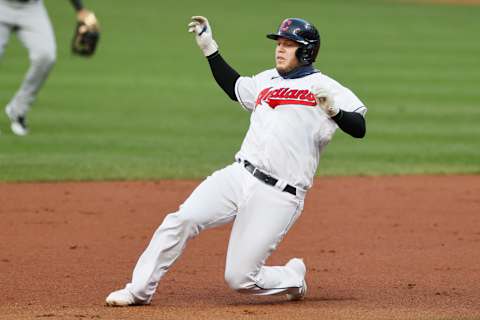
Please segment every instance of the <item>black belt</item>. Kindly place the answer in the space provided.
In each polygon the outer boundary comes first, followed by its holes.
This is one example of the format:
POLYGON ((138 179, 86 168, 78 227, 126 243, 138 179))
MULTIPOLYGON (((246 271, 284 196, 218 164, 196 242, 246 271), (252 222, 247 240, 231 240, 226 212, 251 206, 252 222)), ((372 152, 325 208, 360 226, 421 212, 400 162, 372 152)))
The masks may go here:
MULTIPOLYGON (((275 186, 278 181, 278 179, 272 177, 263 172, 258 169, 248 161, 247 160, 243 160, 243 164, 244 166, 253 176, 267 184, 271 186, 275 186)), ((286 192, 287 192, 293 195, 296 195, 296 188, 288 184, 287 184, 283 190, 281 191, 286 192)), ((240 159, 239 162, 241 162, 240 159)))

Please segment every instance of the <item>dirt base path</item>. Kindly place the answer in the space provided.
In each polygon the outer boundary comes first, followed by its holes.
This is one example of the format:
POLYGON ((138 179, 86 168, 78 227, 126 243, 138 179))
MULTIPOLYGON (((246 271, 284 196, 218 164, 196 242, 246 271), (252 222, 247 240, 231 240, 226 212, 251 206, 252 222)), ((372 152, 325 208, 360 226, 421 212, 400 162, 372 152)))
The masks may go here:
POLYGON ((108 308, 103 305, 105 296, 112 290, 120 288, 128 281, 137 258, 166 214, 173 211, 199 182, 192 181, 14 184, 0 184, 0 319, 270 319, 437 319, 441 317, 480 318, 480 176, 396 177, 321 178, 309 194, 303 214, 267 264, 283 264, 293 256, 304 257, 308 268, 309 293, 305 302, 287 303, 283 296, 253 297, 230 291, 223 279, 224 261, 230 226, 207 231, 191 241, 185 253, 163 280, 151 306, 127 308, 108 308))

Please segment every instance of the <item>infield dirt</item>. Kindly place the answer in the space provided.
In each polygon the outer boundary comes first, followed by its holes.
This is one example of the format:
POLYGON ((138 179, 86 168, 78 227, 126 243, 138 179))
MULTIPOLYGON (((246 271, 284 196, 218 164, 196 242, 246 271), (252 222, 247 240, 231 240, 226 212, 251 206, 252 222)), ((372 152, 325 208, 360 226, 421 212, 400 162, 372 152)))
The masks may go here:
POLYGON ((122 287, 128 280, 136 260, 166 213, 173 212, 199 181, 40 183, 0 184, 0 286, 1 290, 0 319, 7 319, 314 319, 437 319, 446 317, 468 319, 480 319, 480 176, 406 176, 402 177, 367 177, 319 178, 308 196, 302 216, 267 264, 283 264, 292 256, 304 257, 308 268, 309 293, 305 301, 293 303, 280 296, 257 297, 244 295, 231 291, 223 280, 224 261, 230 226, 206 231, 190 242, 184 254, 161 283, 151 306, 127 308, 109 308, 104 306, 104 299, 109 292, 122 287))

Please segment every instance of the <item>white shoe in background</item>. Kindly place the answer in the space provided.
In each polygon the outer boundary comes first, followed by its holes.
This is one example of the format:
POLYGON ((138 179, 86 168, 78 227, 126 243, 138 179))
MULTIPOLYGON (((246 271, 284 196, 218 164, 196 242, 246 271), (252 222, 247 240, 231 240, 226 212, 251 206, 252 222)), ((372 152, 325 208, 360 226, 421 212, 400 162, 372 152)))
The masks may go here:
POLYGON ((6 113, 11 122, 11 130, 15 135, 22 136, 26 136, 28 133, 28 129, 26 125, 26 118, 23 114, 23 116, 19 116, 15 115, 13 111, 11 109, 8 105, 5 109, 5 113, 6 113))

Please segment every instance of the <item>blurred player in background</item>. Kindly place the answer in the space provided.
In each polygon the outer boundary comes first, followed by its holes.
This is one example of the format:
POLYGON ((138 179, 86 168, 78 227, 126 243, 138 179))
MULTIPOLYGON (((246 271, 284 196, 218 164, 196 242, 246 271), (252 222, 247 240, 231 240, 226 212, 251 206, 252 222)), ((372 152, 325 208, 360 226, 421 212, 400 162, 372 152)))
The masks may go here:
MULTIPOLYGON (((56 60, 56 44, 53 29, 45 7, 42 0, 0 0, 0 57, 1 57, 8 42, 11 33, 16 33, 20 41, 28 50, 30 62, 30 67, 20 87, 4 109, 11 123, 11 129, 13 133, 19 136, 24 136, 28 134, 28 129, 26 123, 26 116, 40 89, 44 83, 56 60)), ((76 11, 78 25, 97 25, 96 18, 92 12, 84 8, 81 0, 69 0, 76 11)))

